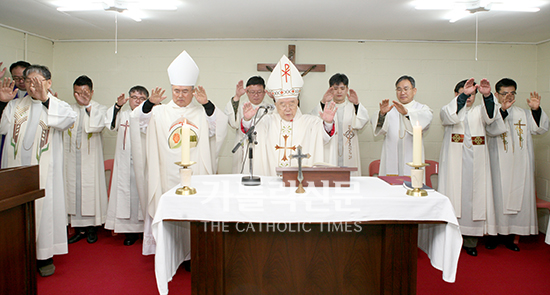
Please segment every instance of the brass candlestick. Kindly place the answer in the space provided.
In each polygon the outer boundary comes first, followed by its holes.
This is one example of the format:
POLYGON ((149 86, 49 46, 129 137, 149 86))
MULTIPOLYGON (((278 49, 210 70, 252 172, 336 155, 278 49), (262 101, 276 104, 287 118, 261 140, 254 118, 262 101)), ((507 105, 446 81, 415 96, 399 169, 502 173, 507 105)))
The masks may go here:
POLYGON ((192 165, 196 164, 196 162, 190 161, 189 163, 175 162, 176 165, 181 166, 180 170, 180 174, 182 187, 177 189, 176 190, 176 194, 181 195, 191 195, 196 194, 196 189, 190 186, 192 173, 192 168, 188 168, 192 165))
POLYGON ((406 194, 410 196, 421 197, 426 196, 429 194, 424 190, 422 188, 423 186, 424 170, 420 168, 430 165, 426 163, 416 164, 410 162, 406 164, 412 167, 411 172, 411 185, 413 188, 407 190, 406 194))

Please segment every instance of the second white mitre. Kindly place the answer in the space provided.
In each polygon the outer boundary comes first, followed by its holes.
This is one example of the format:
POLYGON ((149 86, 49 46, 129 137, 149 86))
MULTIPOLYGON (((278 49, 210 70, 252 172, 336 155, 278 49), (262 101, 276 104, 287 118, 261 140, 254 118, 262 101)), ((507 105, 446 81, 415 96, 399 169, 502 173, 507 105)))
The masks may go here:
POLYGON ((283 55, 272 72, 268 80, 266 85, 267 91, 271 93, 276 100, 283 98, 296 97, 300 94, 302 88, 304 83, 303 79, 297 68, 295 66, 287 57, 288 56, 283 55))

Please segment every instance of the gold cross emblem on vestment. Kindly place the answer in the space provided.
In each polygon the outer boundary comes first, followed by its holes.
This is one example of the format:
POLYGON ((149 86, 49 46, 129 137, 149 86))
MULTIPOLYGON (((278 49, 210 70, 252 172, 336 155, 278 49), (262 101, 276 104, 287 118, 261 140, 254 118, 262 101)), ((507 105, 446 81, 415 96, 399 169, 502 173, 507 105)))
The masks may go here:
POLYGON ((276 145, 275 148, 276 150, 283 149, 284 151, 284 152, 283 156, 281 160, 284 161, 288 161, 287 154, 286 156, 286 151, 289 150, 295 151, 296 150, 296 146, 287 147, 287 140, 289 136, 287 135, 283 135, 284 140, 285 142, 284 146, 282 146, 276 145))
POLYGON ((524 130, 521 128, 524 126, 526 126, 526 124, 522 124, 521 122, 521 118, 520 120, 519 118, 518 123, 514 124, 516 127, 517 132, 519 139, 519 145, 521 149, 522 147, 523 139, 523 135, 522 137, 524 130))

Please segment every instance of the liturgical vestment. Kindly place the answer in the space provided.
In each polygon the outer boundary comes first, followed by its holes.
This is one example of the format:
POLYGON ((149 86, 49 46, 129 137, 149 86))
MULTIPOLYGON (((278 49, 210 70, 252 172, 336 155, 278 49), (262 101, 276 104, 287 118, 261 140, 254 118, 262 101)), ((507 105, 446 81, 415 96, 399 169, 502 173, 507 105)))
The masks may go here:
POLYGON ((512 106, 507 111, 507 115, 501 123, 506 131, 499 136, 489 137, 489 149, 493 179, 497 229, 499 234, 514 234, 523 235, 538 234, 537 216, 534 173, 535 173, 535 162, 532 135, 543 134, 549 129, 549 121, 547 115, 540 108, 540 119, 537 124, 531 110, 512 106))
POLYGON ((35 200, 35 208, 37 245, 37 259, 44 260, 52 257, 57 254, 64 254, 68 253, 66 230, 67 218, 64 195, 63 162, 63 149, 62 132, 70 127, 75 121, 77 115, 68 104, 49 94, 48 108, 42 102, 33 99, 29 96, 10 101, 3 112, 0 129, 0 133, 6 135, 6 144, 4 150, 4 156, 3 168, 14 167, 25 165, 39 165, 40 177, 40 188, 45 190, 45 197, 35 200))
POLYGON ((114 125, 113 122, 114 106, 107 111, 106 124, 109 129, 117 132, 116 148, 113 168, 112 173, 112 182, 109 197, 109 202, 105 227, 118 233, 143 232, 143 227, 144 213, 142 208, 145 208, 145 199, 141 204, 137 186, 135 167, 133 163, 131 135, 130 129, 135 126, 130 125, 130 110, 120 111, 116 114, 114 125))
POLYGON ((296 159, 291 160, 290 156, 297 153, 297 147, 301 144, 303 153, 312 155, 309 159, 303 159, 302 165, 307 166, 311 166, 316 163, 323 163, 324 159, 324 143, 328 144, 332 137, 325 130, 323 120, 318 117, 304 114, 298 109, 293 120, 290 122, 282 119, 276 111, 263 117, 256 127, 258 144, 254 150, 254 174, 265 176, 276 176, 276 167, 297 167, 298 163, 296 159))
MULTIPOLYGON (((361 176, 361 162, 359 142, 359 131, 370 121, 367 109, 360 103, 357 107, 357 111, 353 103, 346 100, 340 104, 336 104, 337 110, 334 120, 335 126, 335 132, 334 137, 329 144, 325 145, 324 158, 324 162, 337 166, 358 167, 357 171, 351 172, 351 176, 361 176)), ((321 104, 312 110, 311 114, 317 116, 322 112, 321 104)))
POLYGON ((64 146, 67 210, 70 218, 69 222, 74 227, 100 226, 105 222, 107 209, 107 191, 105 179, 102 132, 105 126, 106 107, 94 101, 90 101, 91 109, 89 115, 84 106, 74 104, 70 105, 78 115, 75 124, 64 133, 64 146))
POLYGON ((469 107, 465 105, 467 96, 462 94, 463 98, 461 107, 457 104, 458 96, 440 110, 440 118, 445 130, 439 163, 438 191, 450 198, 460 225, 461 234, 469 236, 482 236, 486 234, 496 235, 495 216, 493 206, 492 184, 487 143, 488 126, 496 120, 502 119, 497 113, 492 96, 480 105, 469 107), (487 111, 486 104, 490 105, 487 111), (488 111, 493 111, 489 115, 488 111))
MULTIPOLYGON (((150 228, 160 198, 164 193, 180 183, 181 178, 179 171, 181 167, 174 163, 181 162, 181 145, 175 146, 174 136, 181 134, 178 130, 184 120, 191 126, 192 134, 196 134, 197 146, 190 149, 190 160, 197 163, 190 166, 194 175, 216 174, 217 170, 217 157, 227 131, 227 118, 223 112, 216 108, 211 116, 207 116, 204 107, 193 101, 187 107, 180 107, 171 101, 167 104, 157 105, 148 113, 143 113, 143 104, 135 109, 131 116, 139 119, 141 132, 146 132, 145 153, 145 165, 140 161, 144 158, 136 157, 134 163, 147 168, 147 191, 146 195, 147 203, 145 221, 143 255, 154 254, 155 247, 150 228)), ((190 252, 190 233, 186 224, 187 229, 185 233, 184 243, 188 245, 186 253, 190 252)), ((141 139, 132 137, 132 141, 141 139)))
MULTIPOLYGON (((235 136, 234 143, 231 148, 238 144, 245 135, 242 131, 240 123, 243 116, 243 106, 246 101, 241 98, 238 103, 237 111, 236 113, 231 99, 227 104, 225 109, 225 113, 228 118, 228 123, 231 128, 235 129, 235 136)), ((232 173, 241 173, 241 171, 244 173, 248 172, 248 162, 243 167, 243 163, 247 161, 247 139, 243 143, 236 151, 233 155, 232 168, 232 173)), ((265 99, 258 105, 251 104, 255 108, 268 105, 268 101, 269 100, 265 99)))
MULTIPOLYGON (((413 125, 419 124, 424 132, 427 131, 431 123, 433 115, 432 110, 427 106, 413 100, 410 103, 402 105, 409 111, 406 116, 400 114, 394 106, 385 116, 385 118, 380 118, 380 112, 377 112, 372 121, 374 136, 384 135, 385 137, 381 154, 379 175, 405 175, 410 176, 411 167, 405 164, 412 161, 413 145, 413 125)), ((423 147, 422 158, 424 161, 424 149, 423 147)))

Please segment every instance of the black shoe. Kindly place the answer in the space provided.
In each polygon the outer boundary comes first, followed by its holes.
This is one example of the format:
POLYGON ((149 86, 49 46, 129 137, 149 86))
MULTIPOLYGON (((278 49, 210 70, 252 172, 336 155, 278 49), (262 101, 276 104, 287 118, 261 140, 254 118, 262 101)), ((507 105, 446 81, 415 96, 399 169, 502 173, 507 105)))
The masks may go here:
POLYGON ((185 260, 187 261, 183 261, 183 263, 182 263, 184 268, 187 272, 191 272, 191 269, 190 260, 185 260))
POLYGON ((513 251, 520 251, 519 247, 515 244, 512 242, 513 243, 509 243, 505 244, 506 248, 507 248, 513 251))
POLYGON ((98 239, 97 234, 97 229, 95 227, 91 227, 88 229, 87 238, 87 242, 91 244, 91 243, 95 243, 98 239))
POLYGON ((485 239, 485 248, 491 250, 496 248, 498 244, 498 240, 497 236, 487 236, 485 239))
POLYGON ((53 275, 55 271, 55 267, 53 263, 53 258, 50 258, 46 260, 38 260, 37 262, 37 266, 40 276, 45 277, 53 275))
POLYGON ((139 236, 139 234, 135 233, 129 233, 127 234, 126 235, 126 239, 124 241, 124 245, 128 246, 132 245, 138 240, 139 236))
POLYGON ((86 237, 86 233, 82 232, 79 231, 70 238, 68 240, 68 244, 71 244, 76 242, 86 237))
POLYGON ((463 247, 466 251, 467 254, 471 256, 477 256, 477 249, 474 247, 463 247))

